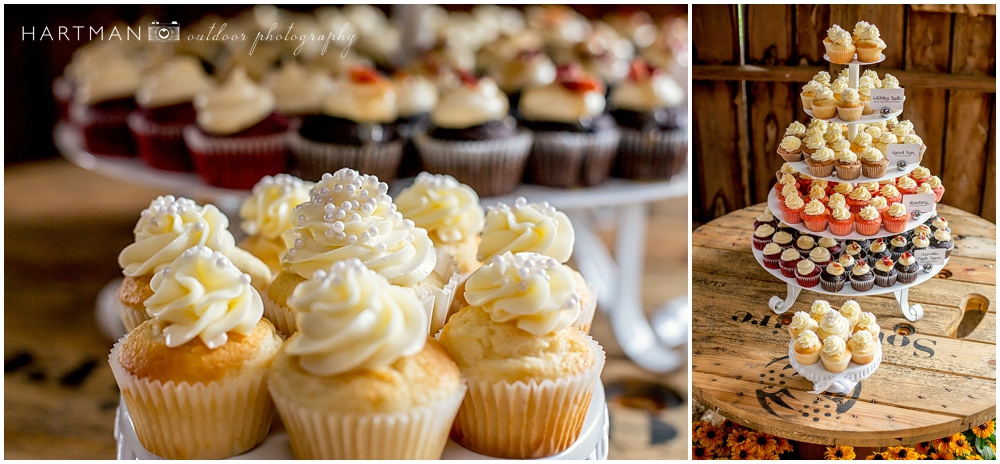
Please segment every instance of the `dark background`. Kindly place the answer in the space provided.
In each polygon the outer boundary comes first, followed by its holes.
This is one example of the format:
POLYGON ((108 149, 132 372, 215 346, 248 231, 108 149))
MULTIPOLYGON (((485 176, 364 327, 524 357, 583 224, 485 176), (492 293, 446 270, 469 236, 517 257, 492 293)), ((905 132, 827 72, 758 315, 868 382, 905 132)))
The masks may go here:
MULTIPOLYGON (((52 129, 56 121, 56 110, 51 88, 53 80, 61 74, 75 49, 85 44, 85 40, 77 41, 72 33, 71 41, 37 40, 46 25, 55 34, 59 26, 87 25, 96 27, 107 26, 117 21, 133 24, 143 16, 150 16, 162 21, 177 21, 181 24, 191 24, 209 12, 232 18, 250 7, 246 5, 141 5, 55 6, 17 5, 4 7, 5 19, 5 166, 11 163, 58 156, 52 141, 52 129), (35 25, 35 42, 28 37, 22 41, 22 28, 29 29, 35 25)), ((573 5, 575 9, 589 18, 598 18, 612 11, 645 10, 655 19, 670 15, 687 14, 687 5, 573 5)), ((318 5, 280 5, 281 8, 298 11, 313 11, 318 5)), ((441 5, 448 10, 469 10, 475 5, 441 5)), ((389 14, 393 5, 376 5, 389 14)), ((509 5, 520 8, 524 5, 509 5)))

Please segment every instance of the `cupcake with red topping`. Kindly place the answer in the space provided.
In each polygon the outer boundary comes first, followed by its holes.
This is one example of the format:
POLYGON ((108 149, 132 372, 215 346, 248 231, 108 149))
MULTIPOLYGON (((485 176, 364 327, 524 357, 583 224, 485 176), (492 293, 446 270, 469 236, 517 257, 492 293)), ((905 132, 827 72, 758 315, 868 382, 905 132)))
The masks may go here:
POLYGON ((559 68, 555 82, 545 86, 528 89, 523 93, 519 106, 519 111, 523 124, 533 132, 534 138, 526 177, 533 183, 549 186, 568 188, 595 185, 605 180, 611 172, 613 159, 618 147, 621 136, 614 119, 607 111, 604 85, 597 77, 589 74, 576 64, 559 68))
POLYGON ((854 291, 861 292, 865 292, 869 291, 873 288, 875 279, 870 267, 865 261, 858 261, 852 269, 850 277, 851 286, 854 291))
POLYGON ((884 288, 890 287, 896 283, 897 273, 894 261, 889 257, 883 257, 873 265, 873 271, 875 278, 875 284, 884 288))
POLYGON ((235 68, 221 86, 198 94, 194 101, 197 116, 195 125, 188 126, 184 131, 184 139, 197 173, 208 184, 231 189, 250 189, 264 176, 277 174, 285 171, 288 165, 288 121, 275 111, 275 99, 270 91, 252 81, 242 68, 235 68))
POLYGON ((897 275, 897 282, 906 284, 909 283, 913 283, 916 279, 920 266, 912 254, 908 252, 904 252, 896 261, 895 268, 897 275))
POLYGON ((930 247, 937 249, 944 249, 946 258, 950 257, 951 252, 955 246, 950 233, 949 229, 937 229, 930 239, 930 247))

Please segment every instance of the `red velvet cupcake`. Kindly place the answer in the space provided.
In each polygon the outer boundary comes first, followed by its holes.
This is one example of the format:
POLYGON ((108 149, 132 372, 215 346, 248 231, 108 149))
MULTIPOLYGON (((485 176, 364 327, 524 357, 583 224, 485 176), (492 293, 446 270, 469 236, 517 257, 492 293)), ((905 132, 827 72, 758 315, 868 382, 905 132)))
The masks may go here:
POLYGON ((275 112, 274 96, 269 91, 250 80, 242 68, 235 68, 222 86, 211 91, 199 94, 195 99, 197 114, 197 124, 189 126, 184 130, 184 138, 197 173, 207 184, 232 189, 251 189, 263 176, 276 174, 286 171, 288 164, 288 124, 286 119, 275 112))
POLYGON ((93 66, 79 77, 74 93, 74 100, 69 109, 69 120, 82 131, 86 150, 92 154, 115 156, 134 156, 135 150, 134 143, 126 122, 128 116, 136 107, 134 95, 139 85, 140 79, 138 67, 122 56, 107 56, 100 65, 93 66))
POLYGON ((779 267, 782 275, 787 278, 796 278, 795 274, 797 265, 802 259, 801 254, 795 249, 790 248, 782 251, 779 258, 779 267))
POLYGON ((904 205, 900 203, 897 203, 890 206, 885 212, 881 213, 882 221, 882 226, 885 228, 886 232, 895 233, 902 233, 905 229, 910 216, 904 205))
POLYGON ((762 249, 763 254, 764 266, 769 269, 780 269, 780 257, 783 250, 775 243, 771 242, 764 246, 763 251, 762 249))
POLYGON ((771 243, 773 234, 775 233, 775 228, 768 224, 762 224, 756 229, 752 238, 752 242, 755 249, 762 251, 767 244, 771 243))
POLYGON ((874 207, 867 206, 855 215, 855 229, 860 235, 871 236, 878 234, 882 224, 882 217, 874 207))
POLYGON ((816 264, 809 260, 801 260, 796 264, 795 275, 796 281, 799 286, 806 288, 811 288, 817 286, 819 282, 819 277, 821 270, 816 264))

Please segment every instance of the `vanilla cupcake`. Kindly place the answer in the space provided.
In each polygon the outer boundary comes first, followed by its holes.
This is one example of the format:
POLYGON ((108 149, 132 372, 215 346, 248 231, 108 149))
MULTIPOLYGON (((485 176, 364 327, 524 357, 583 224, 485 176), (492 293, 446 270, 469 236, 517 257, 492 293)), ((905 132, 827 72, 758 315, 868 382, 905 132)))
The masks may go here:
POLYGON ((812 110, 812 103, 820 90, 824 88, 823 84, 815 80, 811 80, 802 87, 800 94, 801 101, 804 109, 812 110))
POLYGON ((285 60, 279 69, 268 74, 263 81, 263 85, 271 91, 275 98, 275 108, 281 114, 290 119, 292 125, 296 126, 301 123, 301 118, 307 115, 317 115, 322 112, 323 100, 334 84, 333 79, 323 70, 315 68, 307 69, 294 60, 285 60))
POLYGON ((827 313, 831 311, 831 306, 829 302, 825 300, 815 300, 811 306, 809 314, 812 319, 818 323, 822 321, 827 313))
POLYGON ((240 226, 246 237, 239 243, 239 247, 246 250, 268 265, 273 275, 277 275, 282 269, 279 256, 287 249, 281 235, 292 227, 292 211, 297 205, 310 200, 309 191, 314 184, 286 174, 279 174, 275 176, 265 176, 253 188, 250 196, 244 199, 239 210, 240 226))
POLYGON ((850 321, 851 328, 853 334, 855 331, 854 329, 858 323, 862 314, 860 306, 855 300, 851 299, 846 301, 841 307, 839 311, 841 315, 850 321))
POLYGON ((837 102, 832 91, 828 88, 817 90, 816 97, 811 103, 812 115, 814 118, 823 119, 830 119, 837 115, 837 102))
POLYGON ((820 351, 820 358, 825 369, 831 373, 837 374, 845 371, 849 366, 852 356, 852 352, 847 346, 845 339, 837 336, 827 337, 823 342, 822 348, 820 351))
POLYGON ((239 268, 251 276, 253 285, 259 292, 266 288, 272 276, 267 265, 250 253, 235 245, 235 239, 228 229, 229 222, 227 217, 213 205, 198 206, 193 200, 166 195, 156 198, 142 213, 133 230, 135 241, 120 252, 118 260, 125 277, 116 294, 117 308, 127 332, 151 317, 147 312, 143 302, 152 294, 150 282, 154 274, 166 267, 174 260, 192 246, 205 246, 223 253, 239 268))
POLYGON ((804 139, 806 131, 806 127, 802 123, 798 121, 794 121, 786 127, 784 135, 785 137, 790 136, 794 136, 802 140, 804 139))
POLYGON ((485 212, 475 191, 468 186, 460 183, 450 176, 431 174, 422 171, 410 186, 404 189, 395 197, 394 202, 404 218, 413 221, 416 226, 426 229, 438 255, 438 265, 455 266, 458 268, 441 273, 449 275, 456 272, 466 277, 482 265, 476 256, 484 224, 485 212))
POLYGON ((818 177, 828 177, 832 175, 835 167, 834 164, 836 160, 835 154, 833 150, 825 146, 820 148, 810 155, 804 158, 806 164, 809 169, 811 175, 818 177))
POLYGON ((869 332, 877 340, 880 333, 880 327, 877 323, 874 314, 870 312, 864 312, 859 316, 857 324, 854 327, 853 331, 855 335, 859 332, 864 331, 869 332))
POLYGON ((870 332, 862 331, 855 334, 848 342, 848 348, 852 354, 851 358, 852 362, 858 365, 865 365, 871 363, 874 359, 877 341, 873 337, 870 332))
POLYGON ((777 152, 786 162, 793 162, 802 161, 803 155, 801 147, 802 145, 802 140, 795 136, 787 136, 783 138, 778 147, 777 152))
POLYGON ((802 311, 797 311, 794 315, 791 322, 788 326, 788 330, 792 338, 796 338, 803 332, 808 330, 814 332, 819 329, 819 324, 811 317, 809 313, 802 311))
POLYGON ((452 429, 452 438, 461 445, 475 452, 495 457, 521 459, 551 456, 564 450, 577 440, 604 363, 604 352, 598 343, 570 324, 578 318, 579 303, 572 274, 554 259, 534 253, 505 254, 495 257, 471 276, 466 284, 465 297, 471 305, 456 313, 446 324, 439 337, 441 343, 454 358, 470 387, 452 429))
POLYGON ((861 117, 864 105, 859 98, 858 90, 848 88, 843 90, 837 103, 837 113, 840 119, 844 121, 858 121, 861 117))
POLYGON ((833 337, 839 337, 846 341, 851 337, 852 331, 850 320, 843 316, 837 310, 831 310, 824 315, 822 320, 819 324, 819 328, 817 332, 817 336, 824 341, 828 338, 833 337))
POLYGON ((262 304, 259 294, 250 284, 250 276, 242 273, 222 253, 197 245, 185 251, 152 277, 152 295, 144 302, 153 319, 145 321, 116 343, 108 359, 140 443, 153 454, 168 459, 217 459, 235 456, 256 446, 268 435, 274 406, 265 385, 267 367, 283 341, 268 321, 262 318, 262 304))
POLYGON ((869 115, 874 113, 874 110, 871 106, 871 91, 874 87, 874 85, 870 79, 864 79, 859 82, 857 90, 859 96, 859 100, 863 106, 862 115, 869 115))
POLYGON ((793 351, 796 361, 803 365, 812 365, 819 361, 821 351, 823 344, 812 330, 805 330, 795 337, 793 345, 793 351))
POLYGON ((854 31, 853 38, 856 49, 858 62, 867 63, 873 63, 879 61, 881 57, 881 52, 886 48, 886 44, 880 37, 880 33, 877 27, 863 21, 857 24, 854 31))
POLYGON ((837 64, 847 64, 854 61, 856 48, 853 42, 851 34, 838 25, 834 25, 827 31, 827 37, 823 40, 827 53, 831 62, 837 64))
POLYGON ((334 263, 327 271, 317 270, 313 278, 296 286, 288 301, 302 330, 291 336, 276 356, 268 373, 268 387, 287 430, 293 454, 299 459, 439 459, 447 441, 448 433, 465 391, 458 367, 442 348, 427 337, 427 315, 421 302, 412 293, 390 284, 388 280, 355 259, 334 263))

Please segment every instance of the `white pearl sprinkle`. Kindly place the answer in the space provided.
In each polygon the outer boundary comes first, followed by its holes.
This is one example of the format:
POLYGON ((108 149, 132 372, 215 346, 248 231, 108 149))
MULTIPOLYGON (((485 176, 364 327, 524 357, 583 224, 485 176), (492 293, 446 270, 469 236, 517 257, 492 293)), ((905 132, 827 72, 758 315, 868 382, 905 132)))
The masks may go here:
POLYGON ((169 276, 172 271, 173 270, 169 267, 166 267, 161 271, 164 276, 165 277, 169 276))
POLYGON ((204 223, 200 222, 199 222, 197 223, 196 223, 192 226, 195 231, 201 231, 205 229, 206 227, 204 223))
POLYGON ((341 193, 343 190, 343 186, 339 184, 337 186, 336 184, 333 188, 334 193, 341 193))
POLYGON ((247 285, 251 283, 251 277, 247 274, 243 273, 245 274, 241 274, 239 279, 242 284, 247 285))
POLYGON ((333 223, 332 227, 333 231, 338 232, 343 232, 345 228, 345 226, 343 222, 338 221, 333 223))
POLYGON ((356 192, 356 187, 352 184, 346 185, 344 190, 347 195, 354 195, 356 192))
POLYGON ((385 253, 387 250, 387 245, 383 243, 380 243, 377 247, 378 252, 381 253, 385 253))
POLYGON ((325 271, 321 270, 316 270, 313 274, 313 279, 316 280, 321 280, 326 278, 327 277, 327 273, 325 271))
POLYGON ((411 220, 407 219, 404 219, 403 224, 407 229, 411 229, 415 227, 415 223, 411 220))
POLYGON ((518 284, 519 291, 527 291, 528 289, 528 283, 523 281, 518 284))
POLYGON ((352 213, 350 217, 350 221, 355 222, 359 221, 361 220, 361 216, 357 213, 352 213))
POLYGON ((306 222, 306 217, 303 215, 299 215, 297 218, 298 225, 304 225, 306 222))
POLYGON ((324 212, 329 213, 333 213, 336 209, 335 205, 331 204, 328 204, 324 205, 324 212))
POLYGON ((329 173, 324 173, 321 178, 323 181, 330 180, 333 176, 329 173))
POLYGON ((343 210, 337 210, 337 212, 335 214, 335 218, 339 220, 343 220, 346 216, 346 212, 343 210))
POLYGON ((222 258, 218 258, 215 263, 217 267, 221 269, 225 268, 227 264, 227 260, 226 260, 222 258))
POLYGON ((349 244, 356 244, 358 240, 357 236, 353 235, 349 235, 347 238, 349 244))
POLYGON ((379 235, 379 230, 377 227, 373 226, 368 229, 368 231, 369 235, 374 237, 379 235))
POLYGON ((333 222, 335 219, 333 214, 329 213, 328 213, 323 216, 324 223, 325 222, 333 222))
POLYGON ((294 247, 300 249, 304 247, 304 241, 302 238, 298 238, 294 240, 294 247))
POLYGON ((415 236, 412 234, 408 234, 405 236, 405 240, 409 242, 411 242, 415 240, 415 236))
POLYGON ((326 237, 331 239, 335 238, 337 234, 336 233, 334 230, 327 230, 324 234, 326 237))
POLYGON ((388 186, 386 183, 382 182, 378 183, 378 187, 377 187, 380 194, 386 194, 388 191, 388 186))
POLYGON ((369 241, 370 237, 371 237, 369 233, 366 231, 361 234, 361 242, 364 243, 368 241, 369 241))

